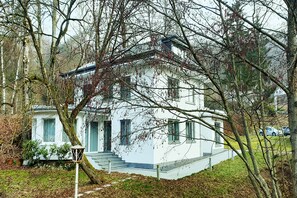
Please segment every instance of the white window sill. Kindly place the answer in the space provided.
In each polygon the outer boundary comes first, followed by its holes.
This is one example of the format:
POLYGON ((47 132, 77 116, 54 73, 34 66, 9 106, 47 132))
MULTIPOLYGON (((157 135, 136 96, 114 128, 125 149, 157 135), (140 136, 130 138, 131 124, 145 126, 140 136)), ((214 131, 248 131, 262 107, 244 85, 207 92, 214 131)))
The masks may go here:
POLYGON ((168 144, 171 145, 178 144, 182 143, 178 140, 179 141, 169 141, 168 144))
POLYGON ((194 140, 186 140, 186 143, 189 144, 196 143, 196 141, 194 140))

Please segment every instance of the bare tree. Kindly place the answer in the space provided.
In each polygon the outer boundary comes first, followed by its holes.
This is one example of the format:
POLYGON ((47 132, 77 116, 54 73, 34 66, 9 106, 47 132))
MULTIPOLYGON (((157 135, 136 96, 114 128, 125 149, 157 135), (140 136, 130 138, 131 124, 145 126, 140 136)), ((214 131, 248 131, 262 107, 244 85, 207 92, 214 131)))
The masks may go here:
MULTIPOLYGON (((295 117, 294 97, 296 92, 294 84, 295 80, 294 74, 295 70, 295 28, 295 22, 292 17, 296 11, 296 3, 292 1, 285 4, 281 2, 276 3, 265 1, 256 2, 252 1, 242 2, 240 6, 243 12, 239 12, 233 4, 218 0, 201 3, 195 1, 183 2, 171 0, 167 5, 152 0, 149 4, 156 12, 165 17, 178 28, 172 28, 172 32, 179 35, 190 52, 188 67, 206 77, 209 81, 207 89, 212 90, 210 95, 226 113, 226 115, 217 115, 229 122, 234 138, 237 142, 242 152, 237 154, 244 162, 248 171, 250 179, 259 197, 281 197, 282 193, 279 185, 275 168, 274 151, 271 146, 271 142, 264 136, 264 144, 262 148, 265 164, 271 176, 267 179, 262 176, 259 166, 259 162, 256 157, 256 153, 251 144, 251 133, 258 133, 258 129, 264 126, 263 122, 265 115, 263 109, 264 103, 273 92, 277 86, 284 90, 287 94, 288 100, 289 125, 292 132, 291 139, 293 158, 293 175, 296 168, 294 153, 296 135, 295 130, 296 126, 295 117), (281 72, 275 72, 274 66, 283 62, 276 60, 267 52, 265 59, 260 59, 261 48, 260 43, 262 38, 267 41, 266 47, 273 45, 272 52, 276 49, 287 54, 287 64, 277 66, 282 68, 281 72), (283 43, 287 32, 280 25, 278 29, 273 29, 266 21, 271 15, 288 23, 288 44, 283 43), (227 22, 228 14, 234 19, 240 20, 244 29, 249 31, 249 34, 241 35, 242 31, 236 30, 232 32, 227 22), (240 116, 245 142, 241 138, 234 119, 234 113, 240 116), (247 87, 247 80, 251 81, 252 77, 245 79, 243 75, 247 74, 260 75, 260 81, 247 87), (250 45, 254 45, 254 51, 258 52, 258 56, 248 56, 250 45), (287 70, 288 81, 282 78, 282 72, 287 70), (263 92, 263 76, 268 86, 263 92), (228 72, 227 82, 224 72, 228 72), (270 66, 264 67, 265 63, 270 66), (273 183, 270 188, 269 183, 273 183)), ((191 115, 188 110, 176 108, 168 104, 166 105, 150 101, 161 108, 179 112, 183 115, 191 116, 206 125, 201 118, 191 115)), ((293 186, 296 182, 297 177, 293 176, 293 186)), ((229 143, 227 136, 220 135, 229 143)), ((214 110, 205 110, 215 114, 214 110)), ((261 145, 261 138, 258 136, 261 145)))
MULTIPOLYGON (((126 46, 131 37, 126 33, 129 20, 140 3, 128 0, 102 1, 78 1, 73 0, 67 1, 54 1, 53 4, 48 4, 47 1, 15 1, 21 11, 17 15, 22 19, 23 23, 18 23, 24 28, 23 51, 23 62, 25 75, 24 78, 26 82, 32 81, 37 82, 45 88, 52 102, 56 109, 65 131, 69 138, 72 145, 81 144, 74 130, 74 121, 79 112, 85 107, 94 95, 101 92, 96 89, 104 77, 109 75, 110 68, 108 62, 116 58, 112 56, 114 51, 121 46, 126 46), (86 39, 91 40, 89 47, 92 47, 92 56, 96 66, 96 70, 92 77, 88 79, 91 85, 91 94, 84 96, 71 112, 68 107, 69 105, 69 95, 64 94, 65 98, 60 94, 63 93, 62 87, 55 86, 60 82, 59 71, 63 70, 58 61, 61 47, 69 42, 78 42, 72 34, 78 26, 80 29, 87 30, 86 39), (36 57, 38 72, 29 76, 28 69, 29 64, 28 59, 28 51, 29 46, 33 47, 36 57), (42 20, 48 20, 48 16, 43 14, 41 10, 48 10, 52 11, 49 17, 52 22, 52 32, 42 28, 42 20), (43 39, 46 37, 51 40, 51 45, 48 47, 43 46, 43 39), (39 12, 34 12, 35 7, 39 12), (85 9, 81 13, 80 9, 85 9)), ((88 161, 85 156, 81 166, 94 184, 101 182, 93 167, 88 161)), ((15 23, 9 17, 15 13, 7 13, 3 10, 4 17, 1 23, 15 23)), ((28 93, 27 82, 24 85, 24 97, 28 93)), ((81 65, 81 61, 78 62, 77 68, 81 65)), ((28 96, 23 99, 28 102, 28 96)), ((131 30, 129 33, 134 34, 131 30)))
POLYGON ((6 105, 6 77, 4 69, 4 64, 3 45, 3 41, 1 41, 0 44, 0 62, 1 66, 2 78, 2 113, 6 114, 6 108, 5 103, 6 105))

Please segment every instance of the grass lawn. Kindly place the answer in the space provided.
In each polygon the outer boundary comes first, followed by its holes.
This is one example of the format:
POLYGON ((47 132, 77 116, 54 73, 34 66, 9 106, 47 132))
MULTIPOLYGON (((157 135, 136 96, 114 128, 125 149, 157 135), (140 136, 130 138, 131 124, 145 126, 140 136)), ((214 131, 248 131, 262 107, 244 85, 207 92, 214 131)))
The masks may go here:
MULTIPOLYGON (((214 167, 213 171, 207 170, 201 172, 185 178, 177 180, 165 180, 157 181, 155 178, 136 175, 130 179, 118 183, 91 194, 83 197, 238 197, 246 195, 248 193, 251 197, 255 197, 253 190, 246 176, 245 168, 238 158, 233 161, 228 160, 214 167)), ((5 169, 0 171, 0 197, 72 197, 74 193, 74 182, 75 172, 63 170, 55 168, 25 168, 21 169, 5 169)), ((119 181, 124 178, 131 177, 130 175, 120 174, 114 173, 110 175, 100 172, 100 174, 106 179, 102 185, 91 185, 86 175, 80 170, 79 181, 79 191, 83 192, 95 189, 104 185, 109 184, 113 181, 119 181)))
POLYGON ((214 167, 213 171, 207 170, 201 172, 178 180, 165 180, 157 181, 155 178, 138 176, 123 182, 119 183, 112 188, 107 188, 85 197, 229 197, 245 197, 249 194, 249 197, 256 197, 248 179, 244 167, 238 158, 233 161, 228 160, 214 167))
MULTIPOLYGON (((74 193, 75 170, 68 171, 60 168, 47 167, 35 168, 13 167, 6 167, 1 169, 0 170, 0 197, 29 197, 27 198, 36 197, 72 197, 74 193)), ((128 176, 120 174, 115 174, 109 175, 102 172, 98 171, 98 174, 102 175, 105 183, 109 183, 115 180, 119 180, 128 176)), ((79 173, 79 186, 85 189, 96 187, 96 186, 90 184, 87 176, 81 171, 79 173)))
MULTIPOLYGON (((214 166, 213 170, 206 170, 178 180, 165 180, 157 181, 155 178, 136 175, 133 176, 125 174, 113 173, 109 175, 103 172, 97 171, 102 177, 104 182, 99 185, 91 185, 86 175, 80 170, 79 183, 79 191, 84 192, 98 188, 116 181, 119 182, 89 195, 84 195, 83 197, 172 197, 256 197, 253 189, 247 177, 246 169, 240 159, 236 156, 235 160, 228 160, 219 164, 214 166), (128 177, 132 177, 122 182, 121 180, 128 177)), ((56 168, 46 168, 0 167, 0 197, 73 197, 74 191, 75 170, 70 171, 56 168)), ((277 137, 272 137, 271 139, 276 149, 278 145, 284 142, 278 142, 277 137)), ((286 144, 288 138, 283 140, 286 144)), ((256 143, 254 148, 257 148, 256 143)))

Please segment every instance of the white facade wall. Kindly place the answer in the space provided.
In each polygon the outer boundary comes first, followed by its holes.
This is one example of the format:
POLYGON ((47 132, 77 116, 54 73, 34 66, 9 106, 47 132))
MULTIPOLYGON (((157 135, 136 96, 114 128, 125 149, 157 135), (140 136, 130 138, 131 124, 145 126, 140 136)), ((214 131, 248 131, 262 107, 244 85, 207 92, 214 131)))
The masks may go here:
MULTIPOLYGON (((223 148, 223 145, 217 146, 213 143, 215 136, 212 130, 199 124, 200 113, 194 110, 204 109, 204 99, 202 83, 188 78, 183 79, 181 72, 174 68, 164 65, 163 70, 151 67, 131 67, 129 71, 125 70, 130 77, 132 82, 141 94, 132 91, 131 98, 128 102, 124 102, 115 98, 120 98, 120 84, 115 84, 113 88, 114 100, 103 103, 100 95, 92 99, 91 105, 98 107, 108 107, 111 111, 109 116, 102 116, 94 114, 90 116, 81 113, 77 118, 78 137, 84 146, 86 146, 86 123, 90 121, 95 121, 99 123, 98 130, 98 152, 104 151, 104 121, 111 121, 112 142, 110 150, 121 156, 127 163, 147 165, 167 164, 179 161, 201 157, 206 153, 213 153, 223 148), (132 132, 130 145, 120 145, 120 131, 121 129, 120 122, 125 119, 131 120, 131 130, 132 132), (168 119, 175 119, 179 121, 179 142, 168 142, 168 119), (179 80, 179 99, 173 100, 168 98, 168 77, 174 78, 179 80), (152 102, 144 102, 141 93, 162 106, 169 107, 177 107, 181 109, 193 111, 188 113, 192 116, 187 116, 176 111, 171 111, 162 109, 152 102), (186 140, 186 120, 190 120, 195 122, 195 141, 186 140), (191 92, 194 84, 194 100, 191 92), (206 142, 200 138, 212 140, 206 142), (156 108, 147 108, 152 106, 156 108)), ((32 139, 43 139, 43 120, 46 118, 54 118, 56 121, 56 130, 55 143, 62 146, 62 126, 56 113, 54 112, 49 113, 44 111, 39 113, 37 111, 33 119, 36 119, 36 127, 33 127, 32 139)), ((76 98, 75 103, 78 103, 83 94, 82 87, 75 89, 76 98)), ((214 120, 207 117, 205 121, 214 126, 214 120)), ((48 145, 53 143, 42 142, 42 144, 48 145)), ((87 74, 82 77, 87 78, 87 74)))
MULTIPOLYGON (((164 164, 181 160, 201 157, 200 147, 200 142, 199 138, 194 141, 186 141, 186 125, 187 117, 181 113, 173 111, 171 112, 167 110, 161 109, 155 110, 155 117, 163 122, 164 126, 159 130, 159 133, 155 134, 154 141, 154 164, 164 164), (179 128, 180 134, 178 143, 170 143, 168 140, 168 128, 166 125, 169 119, 175 119, 179 121, 179 128)), ((204 103, 199 100, 203 99, 203 95, 198 93, 202 91, 200 89, 199 91, 200 85, 195 82, 189 82, 189 79, 185 79, 185 81, 178 76, 172 72, 166 71, 168 72, 162 72, 156 79, 156 87, 161 88, 158 92, 164 92, 156 94, 164 96, 161 102, 166 106, 170 105, 185 110, 194 110, 200 109, 202 104, 204 103), (168 77, 179 79, 179 99, 175 101, 175 100, 166 99, 168 90, 168 77), (196 86, 194 99, 193 101, 189 91, 192 85, 196 86)), ((200 125, 197 123, 195 123, 195 136, 197 139, 200 135, 200 125)), ((190 120, 195 116, 199 117, 199 113, 195 112, 190 114, 194 115, 189 117, 190 120)))
POLYGON ((151 137, 150 131, 144 129, 143 123, 146 123, 146 117, 142 116, 141 110, 139 107, 139 111, 135 111, 127 113, 126 109, 120 109, 113 111, 112 120, 112 134, 113 138, 112 145, 112 151, 113 151, 121 156, 123 160, 130 163, 141 164, 139 163, 146 164, 153 164, 153 141, 151 137), (125 119, 131 119, 131 130, 132 134, 130 138, 131 138, 131 145, 120 145, 120 121, 125 119))
MULTIPOLYGON (((33 117, 32 138, 34 140, 39 140, 41 141, 41 145, 45 145, 47 146, 51 145, 55 143, 58 147, 68 142, 62 142, 62 137, 63 127, 56 112, 53 111, 51 112, 43 110, 41 111, 35 112, 33 117), (45 142, 44 139, 44 120, 47 119, 55 119, 55 141, 53 142, 45 142)), ((78 116, 77 119, 77 134, 78 138, 84 142, 84 119, 82 116, 78 116)))
MULTIPOLYGON (((45 145, 48 146, 54 144, 58 146, 60 146, 64 144, 65 143, 71 143, 69 142, 64 142, 62 138, 63 128, 62 124, 59 119, 58 115, 54 111, 50 112, 45 110, 40 110, 42 111, 35 112, 33 117, 32 138, 34 140, 39 140, 41 141, 41 145, 45 145), (44 139, 44 120, 47 119, 55 119, 55 141, 53 142, 45 142, 44 139)), ((104 143, 104 133, 103 129, 104 129, 102 120, 105 120, 105 116, 100 116, 93 114, 91 115, 83 113, 81 113, 77 116, 76 123, 76 133, 81 142, 83 146, 86 146, 86 122, 92 121, 97 122, 98 122, 98 149, 99 151, 103 151, 104 143)))
MULTIPOLYGON (((122 157, 122 159, 126 161, 135 165, 140 164, 154 164, 153 151, 153 143, 152 134, 149 123, 152 114, 152 110, 145 107, 145 105, 141 99, 140 99, 139 95, 132 91, 131 94, 131 98, 128 103, 120 100, 116 100, 113 104, 111 112, 112 130, 112 135, 113 139, 112 144, 112 151, 113 151, 122 157), (120 121, 126 119, 131 120, 131 132, 132 132, 130 145, 120 145, 120 121), (135 105, 130 105, 129 103, 133 103, 135 105)), ((151 87, 153 82, 153 75, 152 70, 148 70, 138 69, 137 71, 133 71, 129 72, 132 84, 144 85, 146 86, 138 86, 137 88, 141 93, 146 95, 149 94, 147 87, 151 87)), ((115 98, 120 98, 120 92, 119 94, 120 86, 116 84, 113 89, 115 98)))
MULTIPOLYGON (((209 127, 201 125, 201 137, 199 138, 203 139, 201 141, 201 150, 203 153, 201 154, 211 154, 219 152, 224 148, 224 142, 222 138, 220 138, 220 140, 221 144, 216 144, 215 139, 215 131, 210 129, 209 127)), ((216 125, 215 124, 215 122, 219 122, 221 126, 220 131, 222 134, 223 132, 223 121, 219 120, 214 120, 214 119, 210 117, 208 118, 204 118, 205 122, 212 126, 216 125)), ((209 114, 208 116, 210 116, 209 114)))

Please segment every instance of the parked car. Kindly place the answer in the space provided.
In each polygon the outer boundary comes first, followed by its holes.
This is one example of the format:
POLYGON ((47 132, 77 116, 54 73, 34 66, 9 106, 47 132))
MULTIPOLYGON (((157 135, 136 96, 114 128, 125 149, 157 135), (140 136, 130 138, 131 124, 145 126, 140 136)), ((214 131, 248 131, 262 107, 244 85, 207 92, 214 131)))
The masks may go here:
POLYGON ((290 135, 290 128, 288 126, 284 126, 283 128, 282 126, 282 131, 285 136, 290 135))
MULTIPOLYGON (((283 135, 282 131, 270 126, 267 126, 266 129, 266 135, 269 136, 276 136, 283 135)), ((263 136, 263 131, 261 128, 259 131, 259 135, 263 136)))

